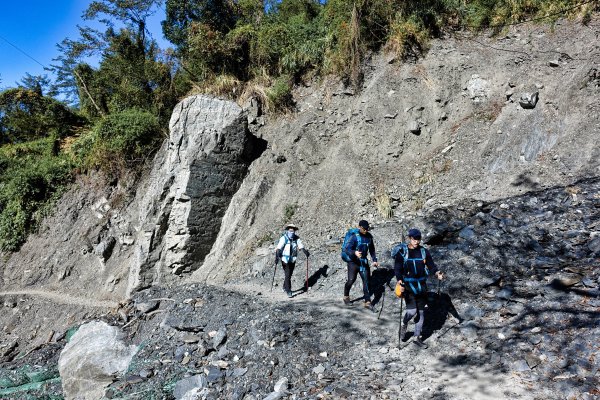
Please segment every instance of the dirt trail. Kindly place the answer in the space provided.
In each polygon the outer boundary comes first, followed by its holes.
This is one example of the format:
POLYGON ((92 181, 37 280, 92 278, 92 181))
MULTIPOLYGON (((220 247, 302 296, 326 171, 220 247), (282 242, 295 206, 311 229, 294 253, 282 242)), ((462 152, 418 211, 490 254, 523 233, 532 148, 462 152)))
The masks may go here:
POLYGON ((9 296, 20 295, 43 298, 58 304, 62 304, 73 305, 92 308, 103 308, 108 309, 117 307, 120 302, 108 300, 99 300, 91 298, 86 298, 68 295, 68 294, 42 290, 19 290, 15 291, 10 291, 0 292, 0 296, 9 296))
MULTIPOLYGON (((386 292, 384 303, 384 308, 378 320, 381 303, 375 304, 375 313, 363 308, 360 300, 356 301, 350 306, 345 306, 340 296, 330 293, 309 290, 308 295, 303 292, 298 292, 289 300, 278 285, 271 292, 269 287, 253 283, 228 285, 227 289, 255 296, 268 303, 281 303, 292 302, 295 307, 306 309, 309 313, 317 313, 323 316, 332 315, 338 320, 348 321, 347 329, 359 329, 364 332, 365 341, 369 343, 370 351, 365 351, 363 362, 367 365, 381 362, 402 364, 409 368, 398 373, 398 377, 403 377, 405 385, 428 395, 442 388, 447 396, 452 399, 474 399, 479 400, 528 398, 527 391, 522 382, 509 372, 503 372, 486 365, 480 365, 447 361, 464 355, 458 356, 452 337, 459 325, 450 317, 443 326, 428 339, 429 349, 421 350, 408 341, 398 348, 397 336, 400 314, 399 301, 390 290, 386 292), (389 338, 386 344, 378 348, 374 341, 385 337, 389 338)), ((476 357, 486 350, 479 349, 475 351, 466 350, 471 357, 476 357)), ((327 326, 326 322, 321 328, 333 330, 343 335, 335 326, 327 326)))

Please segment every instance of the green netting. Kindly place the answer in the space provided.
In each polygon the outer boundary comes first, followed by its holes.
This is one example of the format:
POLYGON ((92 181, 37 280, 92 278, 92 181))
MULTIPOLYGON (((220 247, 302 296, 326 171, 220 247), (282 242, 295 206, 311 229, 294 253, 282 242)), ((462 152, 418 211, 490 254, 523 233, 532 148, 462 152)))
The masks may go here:
POLYGON ((60 383, 61 381, 60 376, 46 381, 29 383, 19 386, 0 389, 0 396, 8 395, 13 394, 24 392, 32 390, 39 390, 43 385, 47 384, 60 383))

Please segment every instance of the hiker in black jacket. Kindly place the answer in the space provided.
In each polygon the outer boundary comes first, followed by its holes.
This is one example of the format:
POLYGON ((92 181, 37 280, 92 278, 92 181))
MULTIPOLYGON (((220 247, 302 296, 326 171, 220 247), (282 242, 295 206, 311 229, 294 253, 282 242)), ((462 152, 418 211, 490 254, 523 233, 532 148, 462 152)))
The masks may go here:
POLYGON ((368 283, 370 275, 370 269, 367 257, 367 253, 371 255, 374 267, 377 268, 378 266, 373 237, 369 232, 369 223, 365 220, 360 220, 357 234, 351 236, 348 240, 343 250, 346 253, 348 270, 348 276, 347 281, 344 287, 344 296, 343 300, 346 305, 350 304, 349 292, 356 279, 358 274, 360 273, 363 285, 364 305, 367 308, 372 309, 371 299, 371 295, 369 291, 368 283))
POLYGON ((428 250, 420 245, 421 237, 421 233, 418 229, 414 228, 408 231, 408 243, 402 244, 395 256, 395 266, 394 270, 397 281, 397 285, 402 285, 404 289, 404 296, 406 303, 406 312, 402 320, 402 324, 400 334, 401 340, 405 340, 409 321, 419 314, 418 322, 416 322, 414 336, 414 343, 420 347, 427 348, 427 345, 423 341, 421 334, 424 321, 424 311, 427 306, 427 276, 434 273, 439 280, 443 280, 443 273, 439 271, 432 258, 428 250))

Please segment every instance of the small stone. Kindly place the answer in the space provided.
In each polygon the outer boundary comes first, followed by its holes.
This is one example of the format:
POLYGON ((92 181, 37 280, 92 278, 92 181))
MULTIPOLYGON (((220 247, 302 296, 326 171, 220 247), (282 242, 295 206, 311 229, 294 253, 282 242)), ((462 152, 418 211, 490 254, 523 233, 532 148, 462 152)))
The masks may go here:
POLYGON ((159 305, 159 301, 150 301, 152 302, 147 302, 137 303, 136 305, 136 309, 140 312, 144 314, 146 314, 157 309, 159 305))
POLYGON ((319 353, 320 356, 324 358, 327 358, 328 357, 328 353, 326 352, 323 352, 319 353))
POLYGON ((215 349, 219 347, 222 344, 226 342, 227 338, 227 333, 225 328, 221 328, 217 332, 213 338, 212 344, 215 349))
POLYGON ((530 370, 530 368, 526 360, 520 360, 513 363, 513 370, 516 372, 525 372, 530 370))
POLYGON ((383 363, 377 363, 373 365, 372 365, 371 369, 375 371, 383 371, 386 367, 387 366, 383 363))
POLYGON ((525 358, 527 364, 530 369, 532 369, 539 365, 540 361, 538 357, 532 354, 528 354, 525 358))
POLYGON ((189 343, 187 344, 194 343, 198 343, 201 339, 201 338, 195 335, 191 335, 191 334, 183 337, 182 340, 185 343, 189 343))
POLYGON ((205 371, 207 381, 210 383, 216 382, 222 378, 223 374, 218 367, 213 366, 209 366, 204 368, 204 373, 205 371))
POLYGON ((531 344, 536 345, 542 342, 542 336, 538 335, 533 335, 529 337, 528 340, 531 344))
POLYGON ((227 361, 222 360, 218 360, 214 362, 213 361, 213 366, 214 365, 220 368, 220 369, 224 369, 228 368, 229 364, 227 361))
POLYGON ((539 96, 539 92, 534 92, 532 93, 524 93, 519 100, 519 103, 523 109, 534 109, 538 101, 539 96))
POLYGON ((287 390, 288 386, 288 378, 286 377, 282 377, 275 383, 274 387, 274 391, 277 392, 284 392, 287 390))
POLYGON ((193 389, 198 388, 202 388, 207 386, 207 379, 202 375, 195 375, 190 377, 182 379, 176 383, 173 392, 173 396, 178 399, 182 398, 187 392, 193 389))
POLYGON ((324 373, 325 369, 325 367, 321 364, 320 364, 316 367, 314 367, 312 371, 316 374, 320 374, 324 373))
POLYGON ((147 379, 153 376, 154 375, 154 371, 151 369, 143 369, 139 371, 139 374, 142 378, 147 379))

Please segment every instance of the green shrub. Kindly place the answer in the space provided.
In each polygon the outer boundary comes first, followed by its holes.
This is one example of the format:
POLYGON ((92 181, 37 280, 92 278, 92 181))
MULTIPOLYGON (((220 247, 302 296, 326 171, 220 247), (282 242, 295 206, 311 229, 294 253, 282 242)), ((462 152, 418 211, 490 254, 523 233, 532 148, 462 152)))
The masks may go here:
POLYGON ((137 109, 130 109, 120 112, 111 114, 101 119, 92 130, 82 135, 72 147, 72 151, 84 169, 93 168, 102 169, 112 174, 120 175, 125 168, 132 168, 139 164, 153 153, 159 145, 162 138, 158 118, 149 112, 137 109))
POLYGON ((285 222, 289 222, 295 214, 296 211, 298 206, 294 203, 295 204, 288 204, 285 206, 284 213, 284 220, 285 222))
POLYGON ((288 77, 282 76, 277 78, 271 87, 267 90, 267 96, 270 104, 269 108, 278 111, 289 109, 293 106, 292 87, 291 81, 288 77))
POLYGON ((0 249, 7 251, 16 251, 30 232, 35 230, 52 204, 64 191, 73 178, 74 162, 63 154, 53 155, 56 151, 56 141, 50 137, 38 140, 14 145, 5 145, 0 148, 0 167, 2 167, 0 174, 0 249))

